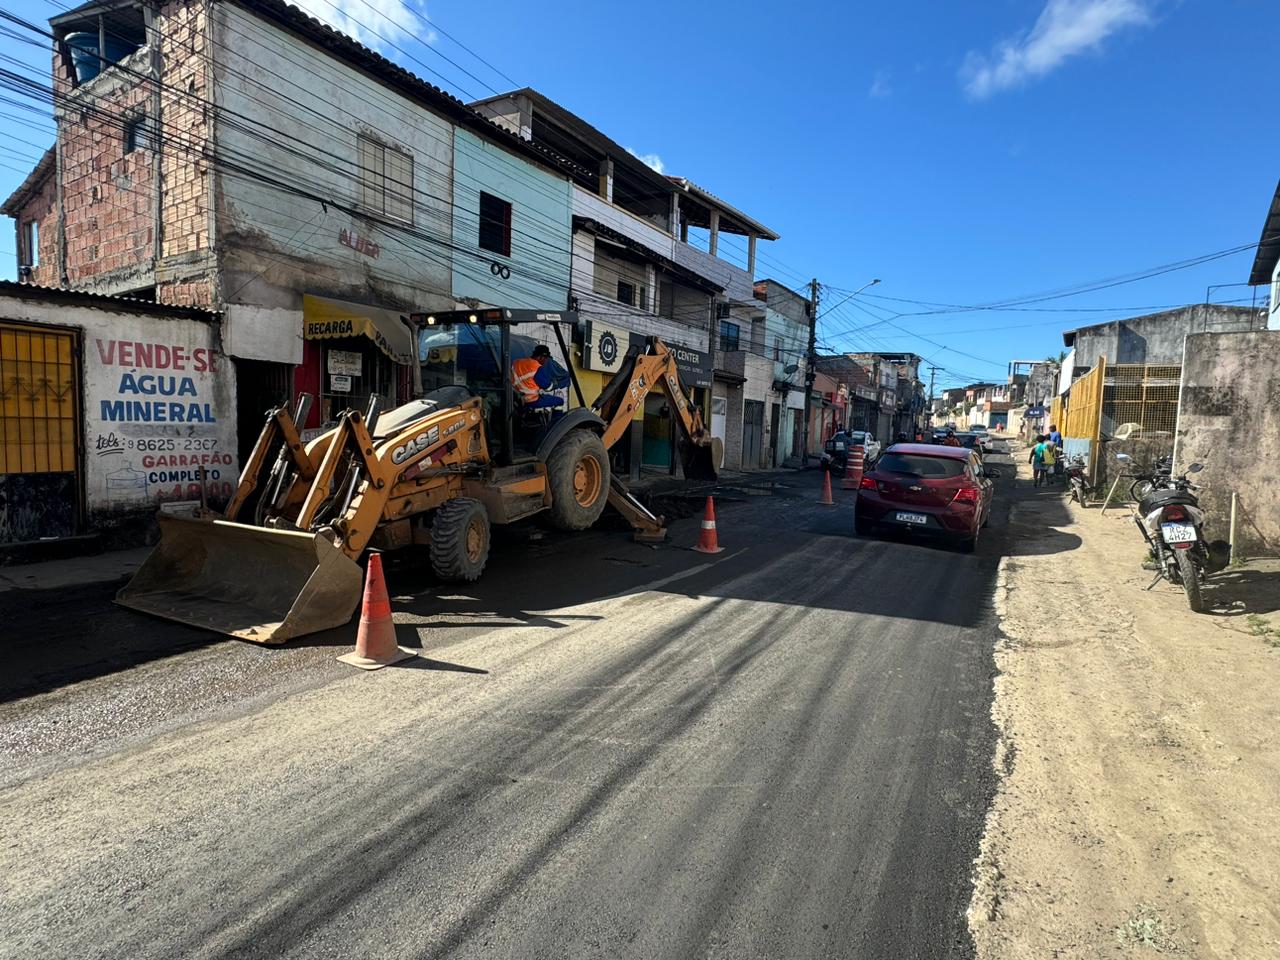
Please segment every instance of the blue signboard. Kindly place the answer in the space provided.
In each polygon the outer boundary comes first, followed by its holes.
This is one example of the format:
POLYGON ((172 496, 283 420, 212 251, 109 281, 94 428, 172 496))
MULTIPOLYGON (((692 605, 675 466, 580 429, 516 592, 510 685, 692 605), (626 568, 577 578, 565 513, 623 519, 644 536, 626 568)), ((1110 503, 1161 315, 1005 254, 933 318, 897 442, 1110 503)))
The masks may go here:
POLYGON ((1029 419, 1034 419, 1043 418, 1047 412, 1045 406, 1035 405, 1027 407, 1024 416, 1029 419))

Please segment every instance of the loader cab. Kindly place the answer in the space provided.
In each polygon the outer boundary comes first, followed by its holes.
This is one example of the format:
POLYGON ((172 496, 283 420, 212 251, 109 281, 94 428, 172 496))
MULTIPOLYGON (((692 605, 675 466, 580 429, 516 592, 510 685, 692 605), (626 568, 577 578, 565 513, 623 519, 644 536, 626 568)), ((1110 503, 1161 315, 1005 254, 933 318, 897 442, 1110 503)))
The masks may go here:
MULTIPOLYGON (((557 408, 556 412, 527 412, 511 389, 510 370, 515 360, 531 356, 539 341, 518 331, 521 323, 557 324, 574 322, 576 315, 569 313, 547 313, 508 309, 488 309, 484 310, 412 315, 419 330, 418 349, 424 395, 430 397, 447 387, 462 389, 483 399, 489 445, 501 465, 534 458, 543 438, 552 430, 555 420, 568 406, 557 408)), ((560 358, 553 346, 552 358, 574 379, 565 341, 560 337, 560 358)))

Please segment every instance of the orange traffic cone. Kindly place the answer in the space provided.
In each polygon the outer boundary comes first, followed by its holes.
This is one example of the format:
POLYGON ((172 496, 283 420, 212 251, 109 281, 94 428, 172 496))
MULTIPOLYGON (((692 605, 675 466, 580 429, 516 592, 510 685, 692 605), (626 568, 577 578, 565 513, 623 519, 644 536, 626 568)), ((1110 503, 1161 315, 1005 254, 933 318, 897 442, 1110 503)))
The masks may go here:
POLYGON ((713 498, 708 495, 706 503, 704 518, 701 525, 700 542, 692 549, 696 551, 711 554, 722 552, 723 548, 718 545, 718 540, 713 498))
POLYGON ((383 573, 380 554, 374 553, 369 556, 360 624, 354 652, 337 657, 339 661, 367 670, 373 670, 417 656, 415 652, 397 646, 390 604, 383 573))
POLYGON ((834 505, 830 473, 831 472, 823 467, 823 484, 822 497, 818 504, 822 505, 834 505))
POLYGON ((842 489, 856 489, 860 483, 863 468, 864 450, 863 446, 854 446, 849 449, 846 460, 846 470, 841 482, 842 489))

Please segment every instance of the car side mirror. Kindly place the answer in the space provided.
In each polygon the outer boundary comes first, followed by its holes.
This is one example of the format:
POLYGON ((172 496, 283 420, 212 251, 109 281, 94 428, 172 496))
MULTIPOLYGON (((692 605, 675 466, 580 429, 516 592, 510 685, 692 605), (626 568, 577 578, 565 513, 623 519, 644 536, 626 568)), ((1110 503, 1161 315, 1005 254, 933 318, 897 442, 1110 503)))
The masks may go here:
POLYGON ((1195 462, 1190 465, 1187 472, 1193 473, 1197 473, 1203 470, 1203 463, 1195 462))

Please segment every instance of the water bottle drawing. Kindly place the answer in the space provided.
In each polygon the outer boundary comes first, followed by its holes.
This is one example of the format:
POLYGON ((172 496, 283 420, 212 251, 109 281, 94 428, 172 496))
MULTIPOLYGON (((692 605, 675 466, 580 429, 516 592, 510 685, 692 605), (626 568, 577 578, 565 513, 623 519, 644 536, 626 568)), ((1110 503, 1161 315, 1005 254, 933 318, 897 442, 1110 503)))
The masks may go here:
POLYGON ((131 462, 126 461, 120 468, 106 476, 106 492, 110 497, 121 498, 145 498, 147 493, 147 485, 146 474, 133 468, 131 462))

